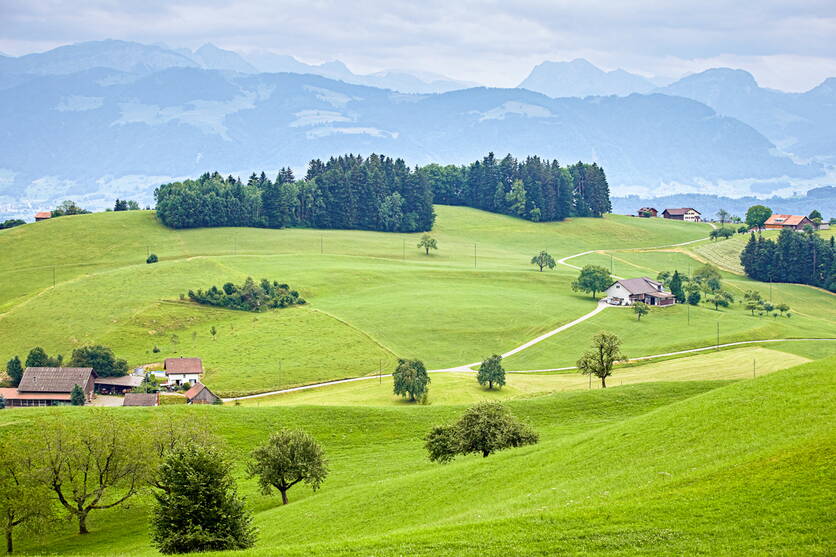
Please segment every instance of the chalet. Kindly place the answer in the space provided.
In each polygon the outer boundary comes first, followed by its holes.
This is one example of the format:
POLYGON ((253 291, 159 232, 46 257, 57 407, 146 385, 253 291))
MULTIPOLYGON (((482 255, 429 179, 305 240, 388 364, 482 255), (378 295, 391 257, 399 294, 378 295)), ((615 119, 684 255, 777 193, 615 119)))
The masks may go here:
POLYGON ((39 222, 41 221, 50 219, 52 215, 50 211, 43 211, 41 212, 37 212, 35 215, 35 222, 39 222))
POLYGON ((663 218, 667 219, 678 220, 689 222, 701 222, 701 213, 692 208, 670 208, 664 210, 662 214, 663 218))
POLYGON ((92 368, 34 367, 27 367, 17 388, 8 388, 0 389, 0 393, 4 398, 7 407, 71 405, 71 394, 75 385, 79 385, 84 393, 86 401, 90 402, 94 395, 94 386, 96 375, 92 368))
POLYGON ((126 393, 123 402, 123 406, 142 406, 146 407, 159 406, 159 393, 126 393))
POLYGON ((184 393, 187 400, 187 404, 215 404, 222 400, 207 387, 201 383, 198 382, 184 393))
POLYGON ((769 229, 783 229, 802 230, 807 226, 809 226, 816 230, 816 225, 808 217, 799 215, 773 214, 764 222, 764 228, 769 229))
POLYGON ((643 302, 649 305, 656 306, 669 306, 675 304, 675 296, 669 292, 665 292, 662 284, 647 277, 623 279, 612 284, 605 292, 607 304, 616 305, 631 305, 636 302, 643 302))
POLYGON ((650 207, 642 207, 638 212, 638 216, 645 218, 658 217, 658 212, 656 208, 650 207))
POLYGON ((198 383, 203 373, 202 362, 200 358, 169 358, 164 360, 164 370, 167 380, 169 386, 181 385, 188 383, 193 385, 198 383))
POLYGON ((96 377, 94 384, 95 392, 101 394, 124 394, 141 385, 144 378, 136 375, 124 375, 126 376, 106 377, 96 377))

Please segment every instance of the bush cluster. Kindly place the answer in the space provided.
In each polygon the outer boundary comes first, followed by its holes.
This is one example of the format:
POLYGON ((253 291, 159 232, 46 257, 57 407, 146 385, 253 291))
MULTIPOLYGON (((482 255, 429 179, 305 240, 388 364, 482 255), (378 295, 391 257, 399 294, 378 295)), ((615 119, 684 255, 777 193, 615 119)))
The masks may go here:
POLYGON ((307 303, 296 290, 291 290, 287 284, 262 279, 258 284, 249 276, 242 285, 236 285, 230 282, 225 283, 221 289, 214 285, 208 290, 187 291, 189 299, 197 303, 237 310, 259 312, 271 309, 283 308, 294 305, 302 305, 307 303))

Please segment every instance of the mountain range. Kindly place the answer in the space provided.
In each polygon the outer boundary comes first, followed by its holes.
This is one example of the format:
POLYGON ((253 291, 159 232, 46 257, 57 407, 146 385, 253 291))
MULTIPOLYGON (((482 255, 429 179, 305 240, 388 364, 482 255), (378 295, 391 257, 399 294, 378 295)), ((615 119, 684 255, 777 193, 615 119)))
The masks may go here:
MULTIPOLYGON (((812 118, 800 119, 817 101, 826 120, 835 99, 830 82, 806 94, 792 94, 756 89, 753 99, 770 99, 775 110, 794 111, 783 128, 761 122, 759 112, 736 117, 726 112, 741 108, 720 94, 707 96, 697 74, 660 89, 628 94, 628 83, 648 87, 623 72, 602 72, 607 80, 616 80, 624 86, 611 96, 554 97, 525 89, 459 88, 441 93, 403 93, 416 83, 446 83, 442 76, 393 71, 359 76, 337 61, 311 67, 291 57, 262 52, 245 56, 207 44, 194 51, 119 41, 101 41, 61 47, 42 54, 0 58, 0 102, 3 148, 0 152, 0 214, 26 214, 70 197, 93 208, 108 206, 115 197, 130 197, 149 204, 154 186, 174 178, 193 176, 208 170, 247 175, 254 170, 274 171, 285 165, 303 172, 308 159, 352 152, 365 154, 376 152, 404 158, 410 164, 468 162, 489 153, 535 154, 562 162, 597 161, 605 168, 614 194, 647 196, 694 191, 735 196, 805 190, 832 182, 831 144, 812 118), (783 133, 784 147, 803 146, 812 155, 792 158, 777 148, 773 137, 783 133), (370 80, 370 84, 352 84, 350 80, 370 80)), ((569 63, 586 72, 586 63, 569 63)), ((541 65, 540 76, 554 66, 541 65)))

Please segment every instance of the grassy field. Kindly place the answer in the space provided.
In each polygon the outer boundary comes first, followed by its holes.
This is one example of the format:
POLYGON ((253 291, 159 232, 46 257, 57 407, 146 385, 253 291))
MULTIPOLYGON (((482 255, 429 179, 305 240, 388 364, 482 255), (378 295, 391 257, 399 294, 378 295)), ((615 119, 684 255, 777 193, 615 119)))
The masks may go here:
POLYGON ((172 231, 159 225, 151 212, 106 213, 60 218, 0 232, 1 281, 8 286, 0 292, 0 362, 39 345, 51 353, 69 354, 73 347, 96 342, 108 344, 135 366, 178 355, 203 357, 209 385, 225 395, 264 391, 328 379, 376 373, 380 369, 391 370, 395 357, 420 357, 431 368, 459 365, 514 346, 593 309, 591 299, 572 293, 569 286, 576 273, 566 268, 539 274, 529 263, 531 256, 544 247, 556 257, 613 245, 649 246, 694 239, 705 235, 708 226, 614 216, 603 219, 577 219, 562 223, 534 223, 465 208, 439 206, 435 230, 440 249, 428 258, 415 247, 416 235, 348 231, 229 229, 172 231), (178 300, 183 292, 229 281, 238 282, 248 276, 281 280, 300 290, 311 306, 261 314, 208 309, 178 300), (157 253, 161 263, 145 265, 147 252, 157 253), (219 332, 214 340, 208 332, 214 326, 219 332))
MULTIPOLYGON (((769 373, 810 361, 801 355, 759 347, 747 347, 658 362, 619 367, 608 381, 611 387, 658 381, 734 380, 753 377, 753 370, 757 375, 769 373)), ((429 400, 432 405, 471 404, 484 400, 504 400, 544 395, 559 392, 602 388, 598 379, 590 380, 576 372, 548 373, 509 373, 506 377, 506 385, 500 389, 488 390, 477 383, 474 373, 445 373, 432 373, 429 400)), ((355 406, 360 405, 383 406, 410 406, 409 402, 392 394, 392 378, 385 377, 259 398, 241 400, 240 404, 248 406, 307 405, 355 406)))
MULTIPOLYGON (((238 462, 276 426, 302 426, 322 441, 331 461, 332 474, 318 493, 294 487, 288 507, 257 493, 255 481, 240 475, 239 485, 254 512, 260 535, 257 546, 245 555, 487 555, 572 553, 634 555, 659 554, 828 554, 836 542, 831 477, 834 464, 835 357, 748 380, 645 383, 602 390, 578 391, 510 401, 513 412, 529 422, 542 434, 540 444, 481 457, 461 458, 446 466, 428 462, 420 439, 433 424, 454 419, 461 406, 330 407, 297 406, 263 408, 170 406, 154 409, 110 409, 137 423, 168 418, 206 422, 225 438, 229 449, 238 462)), ((69 524, 39 540, 20 540, 22 554, 53 553, 151 555, 147 525, 148 496, 123 507, 91 514, 91 535, 77 536, 69 524)), ((0 436, 26 431, 41 414, 16 410, 0 412, 0 436)), ((48 411, 67 421, 84 418, 86 409, 65 408, 48 411)))

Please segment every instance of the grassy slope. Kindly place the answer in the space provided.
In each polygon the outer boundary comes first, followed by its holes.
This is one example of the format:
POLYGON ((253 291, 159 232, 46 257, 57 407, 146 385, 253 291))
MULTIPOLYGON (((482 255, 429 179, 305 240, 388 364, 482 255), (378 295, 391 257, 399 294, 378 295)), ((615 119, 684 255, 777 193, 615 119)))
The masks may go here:
POLYGON ((536 274, 527 262, 538 249, 547 248, 556 256, 613 244, 646 245, 697 238, 705 233, 704 226, 612 216, 605 219, 580 219, 564 223, 533 223, 469 209, 439 206, 436 234, 441 250, 428 258, 415 249, 415 236, 355 231, 226 229, 174 231, 162 228, 148 212, 108 213, 62 218, 12 229, 0 234, 1 269, 0 280, 9 285, 0 295, 0 355, 24 354, 34 345, 67 355, 74 346, 92 342, 107 342, 132 364, 149 363, 171 355, 203 355, 208 370, 207 383, 226 394, 261 391, 324 379, 359 375, 390 367, 394 356, 421 357, 431 367, 452 366, 509 348, 590 310, 593 302, 570 293, 571 270, 536 274), (311 307, 257 316, 174 303, 185 290, 240 280, 249 275, 287 281, 311 301, 311 307), (144 265, 147 248, 161 256, 160 264, 144 265), (213 342, 207 332, 213 325, 221 332, 213 342), (473 268, 473 243, 477 243, 477 269, 473 268), (53 265, 57 283, 52 289, 53 265))
MULTIPOLYGON (((608 382, 612 386, 659 381, 733 380, 753 377, 753 361, 758 375, 766 374, 806 362, 808 358, 785 352, 757 347, 747 347, 658 362, 618 368, 608 382)), ((565 391, 589 389, 589 379, 575 372, 563 373, 507 374, 505 386, 500 389, 488 390, 478 385, 474 373, 437 373, 431 375, 430 400, 433 405, 448 404, 470 404, 483 400, 501 400, 527 397, 565 391)), ((381 378, 355 382, 255 399, 243 400, 241 404, 251 406, 292 405, 339 405, 410 406, 408 402, 392 394, 392 378, 381 378)), ((590 383, 593 389, 600 389, 600 382, 596 380, 590 383)))
MULTIPOLYGON (((242 455, 273 426, 302 424, 324 442, 332 461, 333 474, 322 490, 313 495, 297 487, 287 508, 254 493, 253 480, 243 481, 242 490, 251 496, 261 534, 255 554, 315 554, 477 554, 488 555, 536 553, 700 554, 827 553, 835 541, 830 472, 834 464, 834 358, 710 390, 723 383, 657 383, 571 393, 511 402, 514 412, 532 422, 542 435, 539 445, 496 454, 487 459, 467 457, 446 466, 431 464, 424 458, 420 438, 432 423, 452 418, 459 410, 453 407, 369 408, 169 408, 152 411, 188 419, 205 419, 223 431, 233 451, 242 455)), ((143 518, 145 505, 139 501, 131 508, 98 514, 90 536, 60 535, 41 546, 21 544, 28 552, 149 553, 143 518)), ((7 428, 25 427, 30 415, 19 411, 0 414, 7 428)), ((137 421, 152 415, 147 409, 130 412, 137 421)), ((68 420, 81 415, 76 409, 64 409, 68 420)))

